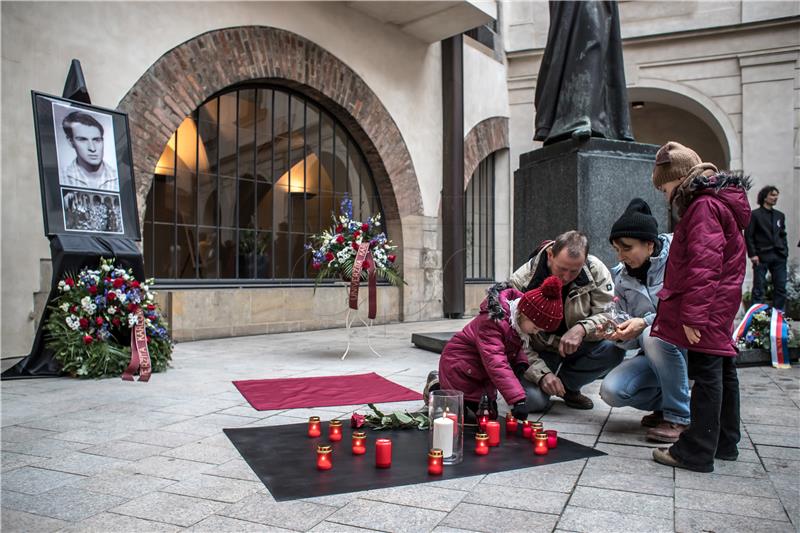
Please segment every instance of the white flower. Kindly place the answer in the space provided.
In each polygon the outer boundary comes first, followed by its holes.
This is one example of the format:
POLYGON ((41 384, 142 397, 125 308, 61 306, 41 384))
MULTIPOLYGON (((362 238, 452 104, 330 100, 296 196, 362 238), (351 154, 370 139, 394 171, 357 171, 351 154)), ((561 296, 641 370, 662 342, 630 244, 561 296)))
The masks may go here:
POLYGON ((67 303, 62 303, 60 307, 62 311, 67 312, 69 308, 69 304, 67 303))
POLYGON ((146 301, 151 302, 153 299, 153 294, 149 292, 147 292, 146 297, 146 301))
POLYGON ((103 271, 107 272, 111 270, 111 267, 107 264, 103 264, 101 268, 102 268, 103 271))
POLYGON ((121 303, 125 303, 127 300, 127 296, 124 292, 120 290, 116 290, 115 292, 117 295, 117 297, 121 303))
POLYGON ((71 316, 66 317, 65 321, 68 326, 69 327, 73 330, 78 330, 80 326, 80 323, 78 318, 74 315, 69 315, 71 316))
POLYGON ((130 313, 127 319, 129 328, 130 327, 132 327, 138 323, 138 318, 136 314, 130 313))
POLYGON ((108 314, 112 315, 116 313, 117 311, 116 307, 112 306, 109 306, 107 309, 108 314))

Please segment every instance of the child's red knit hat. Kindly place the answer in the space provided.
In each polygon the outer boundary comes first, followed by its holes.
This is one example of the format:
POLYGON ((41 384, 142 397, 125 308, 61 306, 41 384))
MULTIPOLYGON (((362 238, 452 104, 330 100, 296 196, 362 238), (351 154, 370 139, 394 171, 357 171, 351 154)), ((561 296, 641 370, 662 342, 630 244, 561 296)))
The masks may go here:
POLYGON ((548 276, 540 286, 527 292, 522 296, 518 305, 518 310, 534 323, 538 327, 546 331, 553 331, 559 326, 563 316, 563 305, 561 292, 562 286, 560 279, 554 276, 548 276))

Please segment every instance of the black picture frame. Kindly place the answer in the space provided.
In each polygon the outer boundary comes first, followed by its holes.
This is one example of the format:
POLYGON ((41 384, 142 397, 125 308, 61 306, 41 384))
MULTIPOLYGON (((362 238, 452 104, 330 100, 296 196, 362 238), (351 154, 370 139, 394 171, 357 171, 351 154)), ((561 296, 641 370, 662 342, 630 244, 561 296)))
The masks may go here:
POLYGON ((71 100, 31 90, 45 235, 49 236, 65 234, 141 240, 128 115, 122 112, 71 100))

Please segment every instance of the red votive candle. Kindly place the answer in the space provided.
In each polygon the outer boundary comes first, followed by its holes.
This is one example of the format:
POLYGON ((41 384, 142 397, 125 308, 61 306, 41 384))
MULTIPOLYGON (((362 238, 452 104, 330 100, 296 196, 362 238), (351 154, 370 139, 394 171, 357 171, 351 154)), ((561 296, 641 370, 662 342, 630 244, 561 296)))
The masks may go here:
POLYGON ((537 433, 534 437, 534 453, 537 455, 546 455, 548 452, 547 442, 548 436, 544 433, 537 433))
POLYGON ((446 409, 444 416, 445 416, 453 421, 453 432, 454 436, 457 433, 458 429, 458 417, 456 414, 452 413, 449 412, 449 409, 446 409))
POLYGON ((553 449, 557 447, 558 436, 557 435, 557 430, 550 429, 545 431, 545 433, 547 436, 547 443, 548 449, 553 449))
POLYGON ((487 455, 489 452, 489 436, 485 433, 478 433, 475 438, 476 442, 475 449, 475 453, 478 455, 487 455))
POLYGON ((354 431, 352 434, 352 451, 353 455, 364 455, 366 452, 366 436, 365 432, 361 431, 354 431))
POLYGON ((526 421, 523 421, 523 425, 522 432, 523 438, 531 439, 532 437, 532 429, 530 424, 531 424, 528 420, 524 420, 526 421))
POLYGON ((543 423, 538 421, 536 422, 531 422, 532 434, 535 435, 544 431, 543 424, 543 423))
POLYGON ((329 445, 317 445, 317 469, 322 470, 330 470, 332 467, 331 455, 332 453, 332 447, 329 445))
POLYGON ((479 431, 481 432, 485 432, 486 431, 486 427, 489 420, 489 416, 485 414, 479 417, 478 420, 479 431))
POLYGON ((318 416, 310 416, 308 424, 308 436, 312 438, 320 437, 321 434, 320 419, 318 416))
POLYGON ((487 443, 492 447, 499 446, 500 442, 500 422, 490 420, 486 426, 486 432, 489 438, 487 443))
POLYGON ((428 458, 428 473, 431 475, 441 475, 443 472, 443 453, 441 449, 434 448, 429 451, 428 458))
POLYGON ((376 467, 381 468, 387 468, 391 467, 392 453, 392 443, 390 439, 384 438, 380 438, 375 440, 375 447, 376 467))
POLYGON ((331 420, 329 424, 329 440, 333 442, 337 442, 342 440, 342 420, 331 420))
POLYGON ((506 431, 507 435, 510 435, 516 433, 518 427, 518 423, 511 413, 508 413, 506 417, 506 431))

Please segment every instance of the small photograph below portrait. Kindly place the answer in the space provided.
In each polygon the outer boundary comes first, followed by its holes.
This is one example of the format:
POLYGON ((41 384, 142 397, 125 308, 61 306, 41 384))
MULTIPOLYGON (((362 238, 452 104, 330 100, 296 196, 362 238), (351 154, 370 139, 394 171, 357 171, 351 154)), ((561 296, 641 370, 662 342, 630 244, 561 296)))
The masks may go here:
POLYGON ((64 226, 67 231, 75 231, 120 234, 124 233, 122 213, 119 194, 101 192, 78 189, 62 188, 61 191, 64 226))
POLYGON ((65 186, 106 191, 120 191, 117 163, 113 119, 111 115, 74 107, 52 101, 52 106, 60 185, 65 186))

